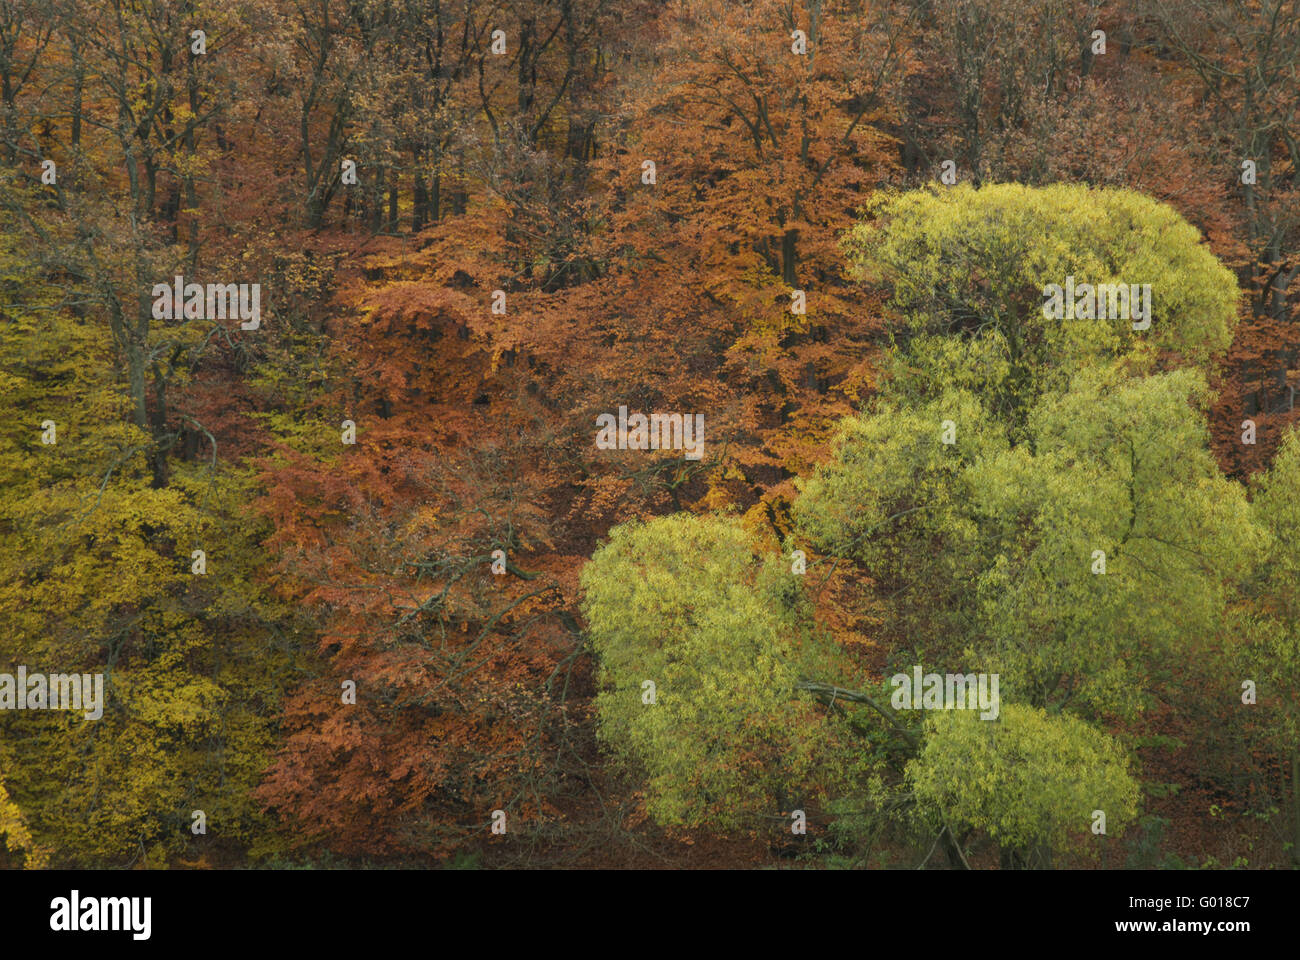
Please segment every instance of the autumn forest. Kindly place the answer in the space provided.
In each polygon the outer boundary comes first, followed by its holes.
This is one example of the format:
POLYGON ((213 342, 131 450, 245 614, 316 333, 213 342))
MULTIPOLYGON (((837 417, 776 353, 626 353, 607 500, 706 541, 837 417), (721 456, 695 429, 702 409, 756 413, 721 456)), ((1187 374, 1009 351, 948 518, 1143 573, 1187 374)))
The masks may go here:
POLYGON ((1300 869, 1300 38, 1297 0, 0 0, 0 868, 271 868, 1300 869))

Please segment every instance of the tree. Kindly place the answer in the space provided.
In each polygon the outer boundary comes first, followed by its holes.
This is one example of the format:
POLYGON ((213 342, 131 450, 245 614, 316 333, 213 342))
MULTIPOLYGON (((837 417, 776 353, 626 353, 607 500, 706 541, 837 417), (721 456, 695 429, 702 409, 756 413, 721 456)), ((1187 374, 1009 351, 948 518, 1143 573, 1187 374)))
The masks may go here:
POLYGON ((1231 276, 1200 243, 1198 233, 1168 207, 1130 191, 1059 185, 1040 188, 998 183, 978 190, 962 185, 881 196, 869 206, 869 216, 848 235, 846 250, 862 282, 888 285, 899 323, 893 334, 907 361, 894 371, 892 392, 916 398, 935 395, 946 382, 976 392, 1017 436, 1024 430, 1030 409, 1046 394, 1065 390, 1073 373, 1100 357, 1144 357, 1149 370, 1158 351, 1205 370, 1230 344, 1237 293, 1231 276), (1150 326, 1132 316, 1120 318, 1119 300, 1103 297, 1096 307, 1116 316, 1065 313, 1063 320, 1045 316, 1049 284, 1065 288, 1070 277, 1076 285, 1150 285, 1150 326))
POLYGON ((870 766, 852 743, 852 733, 833 724, 798 683, 804 676, 836 675, 836 653, 811 628, 788 562, 774 556, 755 557, 752 537, 733 519, 678 515, 618 526, 583 570, 584 608, 604 687, 596 698, 601 738, 621 761, 646 773, 646 809, 659 823, 724 829, 753 828, 761 815, 790 809, 780 801, 794 795, 827 797, 870 766))
POLYGON ((1241 487, 1222 478, 1208 450, 1208 433, 1193 403, 1205 390, 1191 370, 1131 380, 1121 371, 1101 369, 1078 374, 1070 391, 1039 405, 1023 445, 1010 446, 1004 430, 971 396, 952 391, 916 410, 885 404, 844 428, 833 461, 804 483, 795 513, 799 531, 821 552, 862 562, 873 579, 885 635, 904 650, 955 664, 969 657, 1003 672, 1005 689, 1035 705, 1067 703, 1129 714, 1141 707, 1144 674, 1163 657, 1175 657, 1205 634, 1220 634, 1235 588, 1246 576, 1259 543, 1241 487), (942 443, 944 420, 953 423, 959 443, 942 443))
POLYGON ((258 796, 299 832, 347 855, 439 856, 485 832, 494 808, 533 825, 554 816, 555 780, 571 729, 565 709, 576 657, 562 569, 527 569, 551 541, 547 517, 530 496, 529 480, 544 455, 487 354, 458 336, 475 304, 458 292, 395 283, 368 302, 365 315, 338 332, 333 348, 350 363, 350 374, 329 382, 311 417, 277 415, 270 420, 279 443, 262 465, 266 492, 258 507, 272 523, 280 589, 304 612, 309 630, 295 645, 309 669, 286 706, 283 746, 258 796))
POLYGON ((149 461, 153 439, 135 424, 112 355, 94 322, 57 310, 60 292, 27 263, 17 231, 0 232, 0 489, 0 617, 5 623, 0 662, 41 674, 74 673, 102 675, 102 717, 60 710, 0 711, 0 765, 10 803, 21 818, 28 856, 59 866, 119 867, 142 861, 157 866, 206 842, 190 832, 192 811, 205 810, 213 839, 234 846, 262 838, 272 850, 275 844, 251 795, 269 759, 274 720, 288 671, 274 641, 287 616, 256 578, 262 529, 245 516, 252 493, 249 471, 230 468, 216 459, 177 463, 165 488, 155 487, 149 461))
POLYGON ((1270 537, 1250 593, 1252 600, 1251 612, 1241 631, 1246 639, 1239 664, 1243 678, 1252 678, 1259 688, 1258 702, 1266 713, 1264 732, 1270 747, 1283 764, 1290 782, 1290 854, 1292 862, 1300 866, 1300 671, 1300 433, 1293 429, 1284 439, 1270 469, 1255 478, 1253 508, 1256 520, 1270 537))
POLYGON ((974 712, 955 710, 934 711, 927 720, 925 746, 907 768, 907 778, 921 804, 957 825, 953 829, 972 827, 983 831, 1000 845, 1003 868, 1051 867, 1053 855, 1091 827, 1096 809, 1104 813, 1105 832, 1120 832, 1136 815, 1140 792, 1121 745, 1076 718, 1016 704, 1006 705, 996 723, 983 722, 974 712))
POLYGON ((1154 374, 1164 362, 1125 320, 1047 319, 1041 290, 1066 276, 1111 283, 1140 273, 1153 288, 1151 338, 1170 356, 1204 366, 1227 345, 1232 317, 1231 279, 1170 210, 1129 194, 1070 187, 989 186, 979 190, 923 191, 883 200, 879 222, 858 228, 849 244, 864 274, 889 280, 901 321, 892 379, 871 411, 843 426, 832 461, 801 483, 795 523, 818 550, 862 563, 875 581, 883 633, 904 649, 946 658, 995 658, 1009 669, 1008 683, 1035 706, 1072 698, 1130 712, 1139 705, 1131 673, 1144 658, 1220 629, 1229 597, 1257 545, 1241 488, 1224 480, 1210 456, 1201 406, 1207 399, 1203 376, 1194 369, 1154 374))
POLYGON ((614 523, 640 510, 752 507, 782 535, 789 476, 815 459, 832 426, 869 384, 874 316, 849 304, 836 241, 860 195, 888 176, 894 164, 884 127, 892 113, 894 84, 903 56, 900 26, 883 5, 853 2, 787 4, 765 0, 750 5, 718 2, 667 4, 653 24, 655 58, 646 64, 627 58, 627 69, 644 68, 646 78, 631 88, 609 145, 594 164, 599 193, 563 219, 581 226, 562 260, 548 252, 553 295, 529 300, 511 327, 543 393, 565 414, 564 430, 589 435, 594 417, 626 403, 629 409, 703 412, 712 450, 701 463, 670 455, 654 457, 591 456, 589 442, 580 453, 592 504, 614 523), (793 53, 791 34, 804 33, 807 53, 793 53), (617 512, 605 509, 615 498, 627 504, 617 512))
MULTIPOLYGON (((1265 543, 1240 486, 1222 476, 1209 450, 1205 369, 1228 342, 1234 305, 1229 276, 1167 209, 1121 193, 988 186, 978 191, 921 192, 880 201, 878 209, 892 211, 849 241, 866 277, 889 280, 900 321, 889 381, 869 410, 843 424, 830 462, 802 481, 794 512, 797 533, 823 554, 861 564, 880 644, 895 669, 915 662, 942 671, 996 673, 1008 704, 1068 724, 1041 736, 1098 741, 1104 734, 1079 722, 1133 721, 1149 706, 1169 669, 1214 638, 1226 643, 1236 630, 1235 605, 1265 543), (1138 268, 1156 292, 1150 332, 1163 349, 1136 341, 1127 321, 1046 318, 1041 291, 1056 275, 1113 282, 1138 268), (1172 286, 1176 312, 1164 313, 1158 292, 1172 286)), ((1003 836, 1005 863, 1020 866, 1064 840, 1052 789, 1012 806, 1026 819, 1014 828, 975 788, 959 799, 930 773, 920 778, 917 798, 943 809, 970 802, 958 823, 1003 836)), ((1114 773, 1106 787, 1123 822, 1131 816, 1127 777, 1114 773)), ((937 765, 949 727, 928 725, 921 754, 937 765)), ((1053 777, 1052 747, 1046 746, 1032 776, 1053 777)), ((1011 725, 1035 714, 1012 711, 1011 725)))

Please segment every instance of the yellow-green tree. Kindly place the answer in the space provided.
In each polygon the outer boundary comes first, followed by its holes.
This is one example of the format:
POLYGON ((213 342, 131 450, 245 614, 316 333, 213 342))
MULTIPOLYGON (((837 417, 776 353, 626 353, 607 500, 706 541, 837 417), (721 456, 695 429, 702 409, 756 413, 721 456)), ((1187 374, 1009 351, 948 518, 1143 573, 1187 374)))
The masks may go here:
POLYGON ((1293 430, 1287 434, 1270 469, 1256 478, 1252 506, 1255 518, 1268 537, 1251 590, 1251 602, 1240 633, 1246 641, 1240 649, 1240 671, 1226 693, 1231 696, 1245 695, 1241 688, 1249 679, 1256 687, 1256 701, 1263 714, 1267 752, 1280 759, 1290 786, 1290 796, 1286 798, 1289 818, 1286 831, 1291 860, 1300 867, 1300 432, 1293 430))
POLYGON ((778 814, 782 797, 826 795, 865 772, 868 764, 846 729, 832 722, 799 685, 800 679, 844 670, 831 647, 811 629, 789 561, 773 555, 755 556, 755 544, 737 520, 681 514, 618 526, 583 571, 584 608, 594 649, 600 659, 603 687, 596 700, 601 737, 617 756, 646 775, 647 810, 659 823, 726 828, 753 826, 758 816, 778 814))
POLYGON ((268 762, 276 706, 286 667, 275 640, 281 614, 257 580, 259 528, 248 520, 253 492, 247 475, 222 466, 214 451, 202 460, 178 461, 166 487, 156 486, 150 460, 154 440, 130 417, 130 393, 116 355, 89 320, 59 309, 55 292, 19 266, 19 246, 10 234, 0 236, 0 548, 0 671, 103 674, 102 717, 64 710, 0 710, 0 768, 27 850, 48 849, 52 865, 116 866, 143 860, 155 865, 205 838, 191 832, 194 810, 205 812, 207 837, 247 842, 266 828, 250 795, 268 762))
POLYGON ((935 711, 928 719, 925 744, 918 756, 908 764, 906 775, 923 810, 955 830, 978 828, 999 844, 1004 868, 1052 866, 1052 856, 1096 827, 1117 833, 1136 816, 1139 790, 1122 747, 1110 737, 1075 718, 1017 704, 1005 705, 997 722, 985 722, 974 712, 958 710, 935 711))
MULTIPOLYGON (((1200 233, 1172 208, 1133 191, 1061 184, 1036 189, 1016 184, 988 184, 977 190, 965 185, 882 195, 866 205, 867 216, 846 237, 845 248, 853 268, 863 282, 887 284, 898 321, 894 331, 897 351, 890 394, 932 398, 946 386, 964 387, 978 394, 1015 435, 1023 431, 1033 404, 1046 393, 1064 391, 1075 372, 1104 358, 1125 358, 1151 369, 1160 354, 1203 369, 1230 344, 1238 292, 1234 276, 1201 244, 1200 233), (1088 317, 1081 307, 1059 319, 1045 315, 1049 285, 1065 286, 1070 277, 1077 286, 1150 285, 1150 318, 1119 317, 1088 317)), ((1118 290, 1112 310, 1108 290, 1101 313, 1121 314, 1118 290)))

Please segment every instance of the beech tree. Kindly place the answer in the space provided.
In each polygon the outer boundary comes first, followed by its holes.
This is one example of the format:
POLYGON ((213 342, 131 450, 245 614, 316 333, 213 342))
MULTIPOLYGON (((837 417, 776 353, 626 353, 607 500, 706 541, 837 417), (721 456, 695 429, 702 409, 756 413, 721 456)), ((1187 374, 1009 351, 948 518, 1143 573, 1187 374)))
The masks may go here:
POLYGON ((755 558, 753 538, 733 519, 672 515, 643 524, 634 522, 617 527, 583 570, 584 609, 605 688, 596 697, 601 737, 621 759, 646 773, 646 810, 660 823, 728 829, 754 826, 759 816, 780 811, 780 799, 801 791, 823 795, 871 766, 850 749, 851 733, 838 728, 798 685, 803 678, 834 673, 835 649, 809 627, 805 604, 787 562, 774 555, 755 558))

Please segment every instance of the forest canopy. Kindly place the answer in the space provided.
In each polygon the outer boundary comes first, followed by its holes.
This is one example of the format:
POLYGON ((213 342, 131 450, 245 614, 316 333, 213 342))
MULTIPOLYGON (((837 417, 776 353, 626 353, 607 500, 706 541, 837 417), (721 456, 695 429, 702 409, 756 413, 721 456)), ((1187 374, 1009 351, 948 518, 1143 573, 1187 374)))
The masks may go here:
POLYGON ((1295 0, 750 0, 289 0, 213 5, 180 0, 0 1, 0 867, 650 866, 1294 868, 1300 865, 1300 210, 1300 4, 1295 0))

